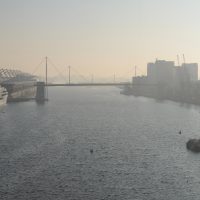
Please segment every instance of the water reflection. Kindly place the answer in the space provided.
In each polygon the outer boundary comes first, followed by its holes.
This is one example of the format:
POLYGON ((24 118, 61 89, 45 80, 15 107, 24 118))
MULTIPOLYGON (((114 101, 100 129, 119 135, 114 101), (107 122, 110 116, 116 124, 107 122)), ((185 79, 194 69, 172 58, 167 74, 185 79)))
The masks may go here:
POLYGON ((1 128, 0 143, 0 199, 110 199, 193 199, 197 199, 199 195, 199 187, 200 177, 199 172, 200 158, 199 154, 192 154, 186 150, 185 144, 189 137, 199 137, 200 123, 199 107, 191 106, 192 107, 181 106, 177 103, 167 101, 159 103, 152 99, 120 96, 118 88, 110 88, 98 88, 90 90, 90 88, 52 88, 49 92, 50 101, 43 104, 38 104, 34 102, 29 102, 10 104, 3 108, 3 114, 0 110, 0 124, 1 128), (183 134, 177 134, 181 130, 183 134))

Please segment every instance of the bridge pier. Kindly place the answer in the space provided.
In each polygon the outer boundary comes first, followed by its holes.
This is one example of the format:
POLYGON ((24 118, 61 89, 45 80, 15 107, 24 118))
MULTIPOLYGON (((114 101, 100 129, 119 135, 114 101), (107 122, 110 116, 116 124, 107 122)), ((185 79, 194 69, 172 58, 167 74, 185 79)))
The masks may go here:
POLYGON ((46 82, 37 82, 37 86, 36 97, 36 102, 44 102, 48 100, 46 96, 47 90, 45 83, 46 82))

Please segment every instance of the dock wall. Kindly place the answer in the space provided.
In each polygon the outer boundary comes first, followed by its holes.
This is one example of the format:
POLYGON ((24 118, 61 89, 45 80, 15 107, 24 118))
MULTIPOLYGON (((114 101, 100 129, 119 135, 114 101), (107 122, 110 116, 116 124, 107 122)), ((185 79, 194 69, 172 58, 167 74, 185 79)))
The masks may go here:
POLYGON ((36 83, 37 82, 21 82, 19 83, 13 82, 9 83, 4 83, 3 86, 4 87, 7 89, 8 93, 8 97, 7 101, 10 102, 22 101, 26 101, 30 100, 35 99, 36 93, 36 88, 37 90, 36 83))

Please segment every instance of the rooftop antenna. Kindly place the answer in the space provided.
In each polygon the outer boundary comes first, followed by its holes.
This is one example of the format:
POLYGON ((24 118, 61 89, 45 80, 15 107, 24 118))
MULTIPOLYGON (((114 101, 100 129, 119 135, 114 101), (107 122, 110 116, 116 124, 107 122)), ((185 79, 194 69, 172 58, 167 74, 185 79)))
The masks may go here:
POLYGON ((177 55, 177 58, 178 66, 180 66, 179 55, 177 55))

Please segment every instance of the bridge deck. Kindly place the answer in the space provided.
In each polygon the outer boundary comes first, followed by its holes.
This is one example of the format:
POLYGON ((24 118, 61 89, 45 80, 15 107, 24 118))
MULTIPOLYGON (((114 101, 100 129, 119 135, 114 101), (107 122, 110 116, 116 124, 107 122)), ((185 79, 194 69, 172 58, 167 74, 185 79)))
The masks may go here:
POLYGON ((130 85, 130 83, 78 83, 64 84, 49 84, 51 83, 47 84, 47 86, 119 86, 130 85))

